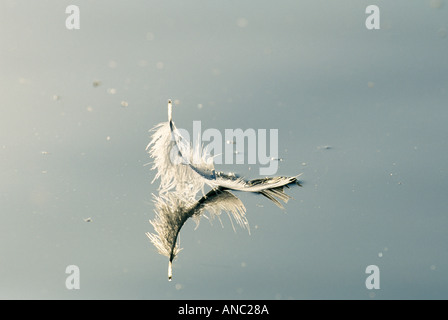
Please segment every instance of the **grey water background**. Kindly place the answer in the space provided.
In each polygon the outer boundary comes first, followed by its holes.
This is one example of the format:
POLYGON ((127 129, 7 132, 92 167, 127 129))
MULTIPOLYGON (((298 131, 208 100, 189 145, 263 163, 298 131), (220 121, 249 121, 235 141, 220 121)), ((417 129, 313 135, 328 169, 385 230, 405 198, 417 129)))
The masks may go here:
MULTIPOLYGON (((0 86, 1 90, 0 145, 0 299, 448 299, 447 121, 448 111, 448 3, 444 1, 280 1, 4 1, 0 1, 0 86), (301 175, 305 185, 287 191, 293 198, 282 211, 263 197, 238 193, 246 208, 252 234, 240 229, 233 230, 227 216, 211 224, 204 218, 197 229, 191 220, 181 231, 181 252, 174 265, 174 281, 167 282, 167 258, 158 254, 144 233, 153 230, 148 220, 154 218, 152 194, 158 191, 145 149, 150 137, 149 129, 166 118, 166 99, 178 100, 173 115, 177 126, 190 130, 194 120, 200 120, 204 129, 279 129, 279 175, 301 175), (80 7, 81 30, 65 29, 65 8, 73 3, 80 7), (380 6, 381 30, 367 30, 365 8, 372 3, 380 6), (66 266, 77 265, 80 269, 80 290, 66 290, 66 266), (380 290, 367 290, 365 268, 376 264, 380 270, 380 290)), ((258 166, 245 164, 218 167, 258 178, 258 166)))

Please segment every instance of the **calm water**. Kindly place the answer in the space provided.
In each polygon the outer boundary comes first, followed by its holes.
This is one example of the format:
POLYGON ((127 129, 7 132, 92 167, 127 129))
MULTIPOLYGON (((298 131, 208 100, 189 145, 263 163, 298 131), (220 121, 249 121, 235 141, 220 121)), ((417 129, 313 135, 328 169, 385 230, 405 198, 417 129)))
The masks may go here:
MULTIPOLYGON (((5 299, 132 299, 448 299, 447 139, 448 135, 448 1, 377 1, 381 17, 379 30, 365 29, 367 1, 283 1, 281 5, 268 1, 195 1, 189 4, 179 1, 76 1, 80 9, 80 30, 65 29, 66 10, 71 1, 0 1, 0 33, 2 48, 0 55, 1 116, 0 121, 0 298, 5 299), (287 191, 293 198, 282 211, 263 197, 238 193, 246 207, 252 235, 241 229, 233 230, 227 217, 211 222, 203 218, 198 230, 190 220, 180 233, 183 250, 174 264, 174 280, 168 283, 166 276, 168 259, 158 254, 144 233, 153 230, 148 221, 154 217, 151 193, 157 193, 145 148, 150 138, 149 129, 166 118, 166 99, 178 100, 174 112, 176 126, 191 130, 194 120, 201 120, 202 129, 279 129, 279 175, 301 175, 305 186, 287 191), (380 290, 367 290, 365 269, 372 264, 380 269, 380 290), (80 272, 80 290, 68 290, 65 285, 68 265, 78 265, 80 272)), ((216 166, 256 179, 259 166, 246 164, 216 166)))

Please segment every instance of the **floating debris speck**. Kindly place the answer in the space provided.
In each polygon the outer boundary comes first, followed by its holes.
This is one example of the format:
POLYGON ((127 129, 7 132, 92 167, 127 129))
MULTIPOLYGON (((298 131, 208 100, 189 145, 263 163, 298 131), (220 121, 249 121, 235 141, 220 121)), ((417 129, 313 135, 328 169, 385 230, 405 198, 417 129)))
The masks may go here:
POLYGON ((18 81, 19 81, 20 84, 25 84, 29 82, 29 80, 25 78, 21 77, 20 77, 18 81))
POLYGON ((92 82, 93 86, 93 87, 97 87, 101 85, 102 84, 101 81, 97 80, 96 80, 92 82))
POLYGON ((110 60, 108 63, 109 68, 116 68, 117 66, 117 62, 113 60, 110 60))
POLYGON ((140 67, 144 67, 148 66, 148 62, 147 61, 142 59, 143 60, 139 60, 138 65, 140 67))
POLYGON ((247 27, 248 25, 248 20, 244 18, 240 18, 236 21, 238 22, 236 23, 238 27, 243 28, 247 27))
POLYGON ((154 40, 155 36, 152 32, 147 32, 146 36, 146 40, 150 41, 154 40))
POLYGON ((443 1, 441 0, 431 0, 430 3, 430 7, 435 9, 439 9, 443 7, 443 1))

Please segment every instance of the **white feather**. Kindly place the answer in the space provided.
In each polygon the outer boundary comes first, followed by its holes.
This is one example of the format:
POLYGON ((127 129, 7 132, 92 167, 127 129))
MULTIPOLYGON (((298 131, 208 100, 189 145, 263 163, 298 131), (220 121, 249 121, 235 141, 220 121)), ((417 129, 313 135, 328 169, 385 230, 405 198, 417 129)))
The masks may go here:
POLYGON ((240 199, 230 192, 230 190, 250 192, 260 194, 272 201, 281 208, 283 207, 279 200, 286 203, 291 197, 284 192, 284 188, 292 184, 300 184, 297 179, 299 175, 292 177, 268 177, 257 179, 247 180, 230 173, 216 172, 214 166, 213 159, 203 147, 195 143, 195 148, 180 134, 172 119, 172 101, 168 100, 168 121, 158 124, 152 130, 152 137, 146 149, 153 160, 153 165, 152 169, 157 171, 153 182, 160 178, 159 196, 154 195, 156 217, 150 221, 156 233, 145 233, 161 255, 169 256, 168 275, 170 281, 172 277, 172 263, 181 250, 178 239, 181 228, 189 218, 193 218, 198 227, 201 216, 208 212, 212 220, 215 216, 219 219, 222 212, 227 213, 235 230, 233 220, 242 227, 247 229, 250 233, 249 225, 245 213, 246 209, 240 199), (196 201, 196 193, 201 190, 204 195, 196 201), (204 189, 205 184, 213 189, 205 194, 204 189))
POLYGON ((175 188, 176 192, 188 195, 193 196, 199 191, 204 189, 205 183, 212 188, 221 188, 238 191, 260 193, 272 201, 281 208, 284 208, 276 198, 286 202, 291 198, 283 192, 283 187, 296 183, 300 185, 297 179, 299 175, 292 177, 268 177, 260 179, 247 180, 230 173, 216 172, 213 163, 213 157, 200 145, 195 143, 195 147, 180 134, 172 120, 172 107, 171 100, 168 101, 168 115, 169 121, 159 124, 152 129, 153 133, 151 142, 147 146, 148 153, 154 160, 154 164, 152 169, 156 169, 157 173, 153 182, 160 177, 161 181, 159 189, 160 193, 165 193, 175 188))

